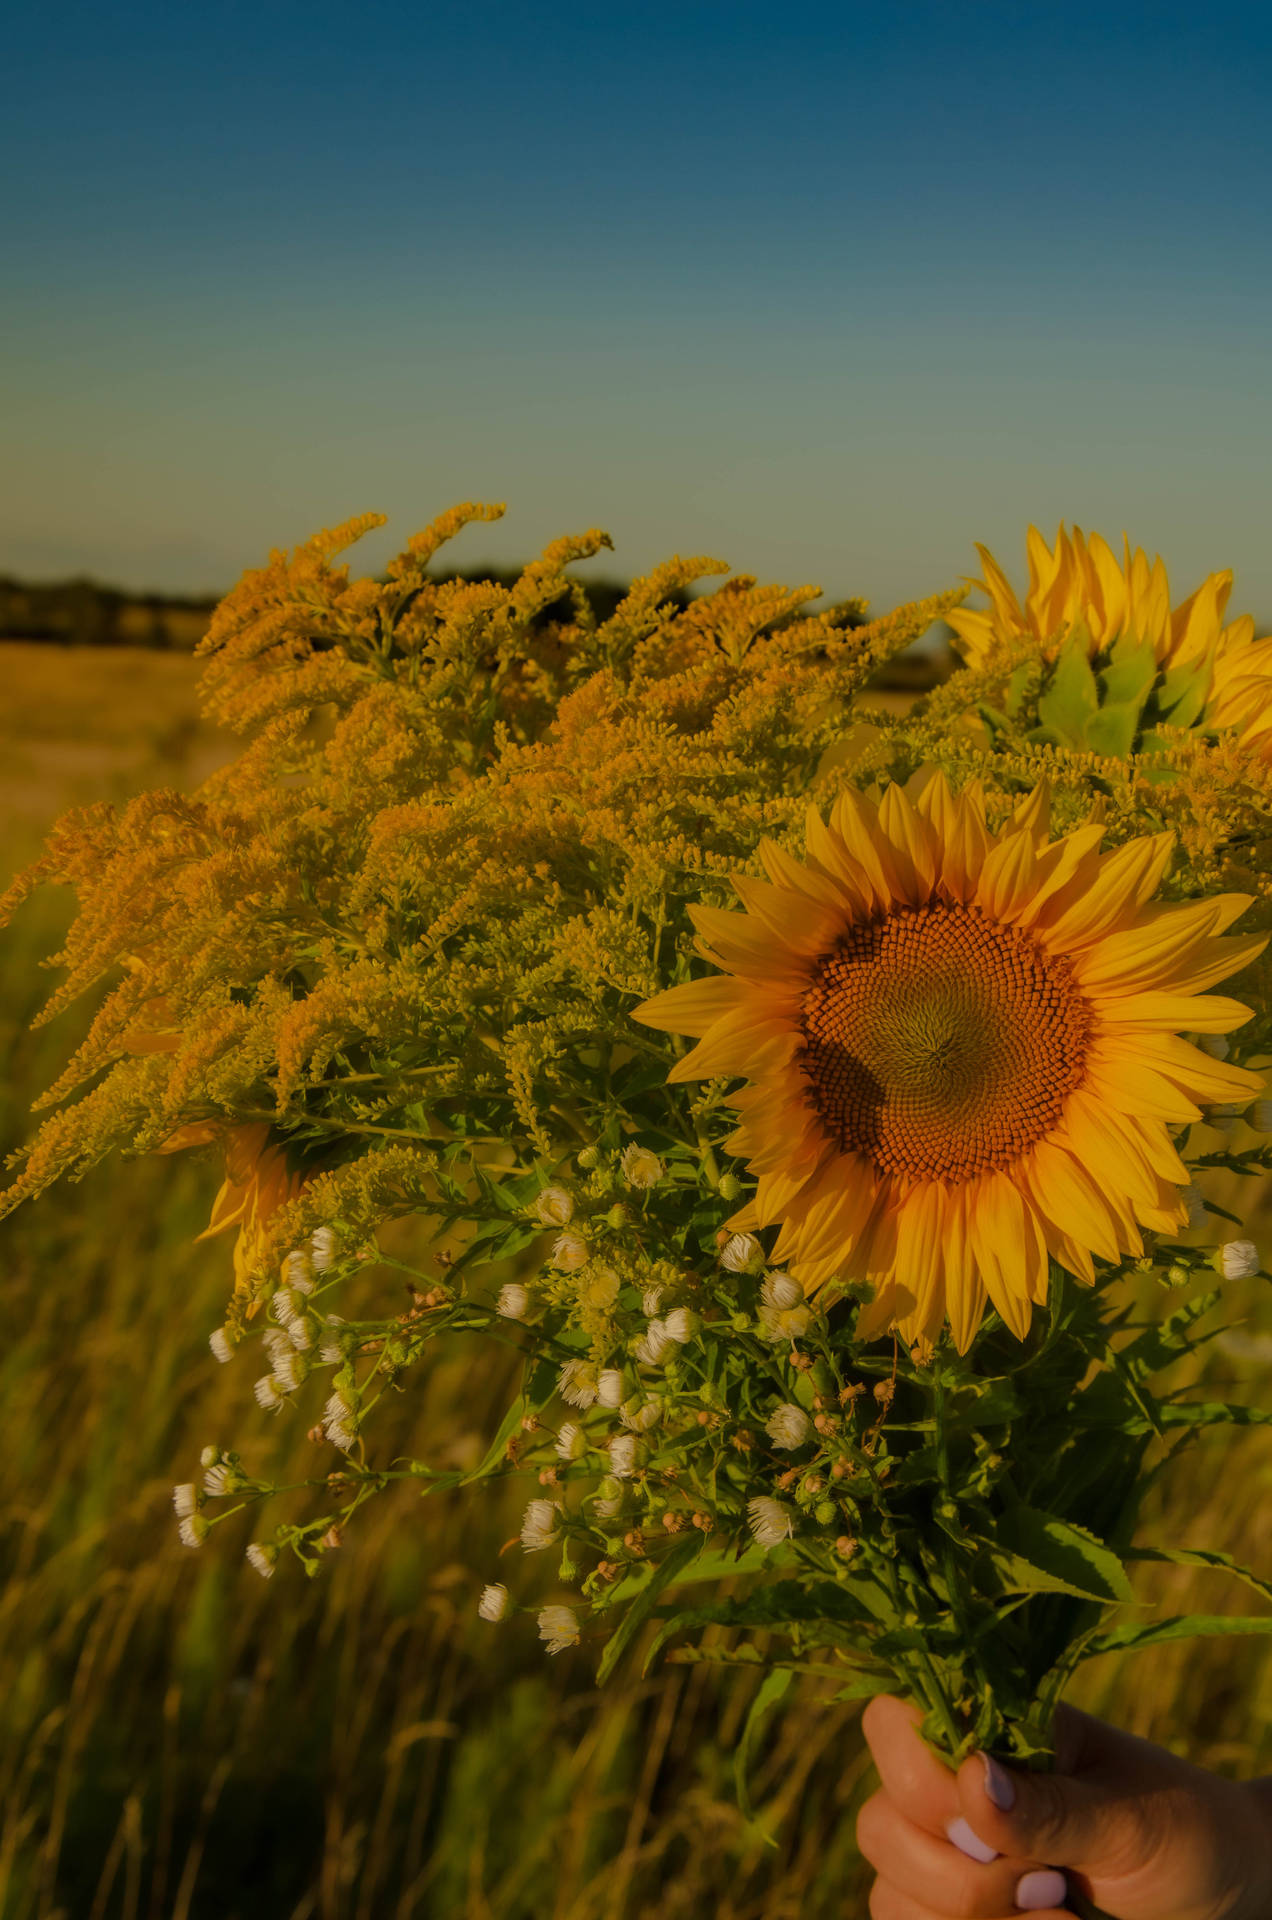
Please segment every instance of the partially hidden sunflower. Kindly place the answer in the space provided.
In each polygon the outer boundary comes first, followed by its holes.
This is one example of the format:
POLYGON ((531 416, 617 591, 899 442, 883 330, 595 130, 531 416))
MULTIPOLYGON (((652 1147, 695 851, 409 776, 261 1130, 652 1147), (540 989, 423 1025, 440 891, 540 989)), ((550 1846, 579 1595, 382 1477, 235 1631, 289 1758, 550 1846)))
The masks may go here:
POLYGON ((984 578, 976 583, 991 600, 988 609, 955 608, 946 615, 969 665, 986 665, 1001 644, 1028 634, 1044 656, 1054 656, 1075 632, 1084 636, 1091 658, 1106 652, 1121 638, 1150 643, 1161 675, 1205 677, 1203 725, 1235 729, 1241 745, 1272 765, 1272 637, 1256 640, 1253 616, 1244 615, 1224 626, 1224 615, 1234 582, 1231 570, 1212 573, 1177 607, 1171 607, 1168 574, 1159 556, 1150 564, 1142 548, 1132 553, 1126 538, 1121 562, 1103 537, 1060 526, 1053 549, 1034 525, 1029 527, 1026 542, 1029 582, 1022 606, 994 555, 978 543, 984 578))
POLYGON ((1251 1100, 1262 1077, 1211 1058, 1179 1032, 1226 1033, 1250 1017, 1244 1004, 1205 991, 1262 951, 1267 935, 1221 938, 1251 897, 1227 894, 1176 906, 1149 906, 1171 860, 1172 835, 1137 838, 1103 855, 1095 821, 1050 841, 1048 791, 1036 787, 997 834, 990 833, 979 782, 953 795, 942 771, 925 771, 916 804, 892 784, 878 803, 846 790, 826 822, 810 807, 803 863, 767 839, 758 848, 768 880, 738 874, 732 881, 746 912, 691 908, 700 952, 722 971, 664 991, 634 1010, 644 1024, 700 1038, 669 1074, 670 1082, 739 1076, 748 1083, 729 1098, 742 1121, 727 1143, 758 1179, 753 1198, 728 1224, 738 1230, 781 1224, 773 1254, 810 1293, 834 1277, 873 1289, 857 1320, 862 1339, 897 1326, 908 1341, 933 1338, 947 1316, 959 1352, 968 1348, 989 1302, 1020 1339, 1047 1293, 1049 1256, 1085 1283, 1094 1282, 1093 1255, 1111 1263, 1143 1252, 1140 1228, 1176 1233, 1187 1221, 1179 1189, 1189 1182, 1169 1129, 1200 1118, 1203 1104, 1251 1100))
MULTIPOLYGON (((260 1267, 270 1217, 302 1191, 306 1177, 289 1169, 282 1144, 272 1138, 268 1123, 197 1122, 181 1126, 156 1150, 168 1154, 206 1145, 221 1145, 224 1158, 224 1179, 212 1206, 209 1224, 196 1238, 196 1244, 238 1226, 233 1255, 235 1297, 251 1292, 253 1275, 260 1267)), ((131 1053, 176 1052, 183 1040, 166 999, 156 996, 146 1002, 136 1023, 123 1034, 123 1043, 131 1053)), ((125 956, 128 966, 139 971, 143 963, 131 956, 125 956)), ((248 1309, 249 1317, 258 1309, 255 1302, 248 1309)))
POLYGON ((1054 650, 1076 627, 1085 631, 1093 657, 1124 636, 1151 643, 1160 669, 1191 664, 1202 670, 1221 653, 1245 649, 1254 637, 1254 621, 1247 614, 1225 628, 1222 619, 1234 584, 1231 570, 1212 573, 1173 610, 1166 567, 1159 556, 1150 564, 1142 548, 1132 554, 1126 537, 1122 562, 1099 534, 1084 535, 1076 525, 1070 535, 1061 524, 1053 550, 1036 527, 1029 526, 1026 542, 1029 582, 1023 607, 994 556, 977 542, 984 575, 980 583, 992 603, 987 610, 956 608, 946 616, 971 664, 983 665, 1002 642, 1029 633, 1043 650, 1054 650))

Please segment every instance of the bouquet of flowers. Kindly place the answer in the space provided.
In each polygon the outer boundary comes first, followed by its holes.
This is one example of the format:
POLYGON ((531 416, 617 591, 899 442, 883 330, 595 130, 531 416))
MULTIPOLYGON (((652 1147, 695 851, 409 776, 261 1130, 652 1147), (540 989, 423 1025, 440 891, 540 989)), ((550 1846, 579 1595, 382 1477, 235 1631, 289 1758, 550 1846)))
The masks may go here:
POLYGON ((609 544, 600 532, 557 542, 510 586, 429 572, 446 539, 499 509, 462 505, 410 541, 382 580, 352 580, 334 556, 380 520, 369 515, 246 574, 204 640, 206 709, 244 734, 243 752, 190 795, 165 790, 67 815, 5 905, 45 880, 74 886, 80 903, 48 1015, 94 985, 112 983, 16 1169, 6 1208, 112 1153, 215 1148, 226 1170, 208 1233, 235 1231, 233 1294, 210 1346, 269 1414, 302 1409, 315 1443, 310 1516, 269 1527, 271 1487, 221 1435, 174 1497, 183 1541, 201 1547, 230 1510, 261 1507, 250 1564, 267 1578, 286 1555, 313 1573, 368 1499, 405 1476, 427 1495, 513 1473, 527 1479, 521 1566, 472 1595, 488 1622, 531 1608, 549 1652, 592 1644, 603 1676, 639 1641, 644 1659, 746 1663, 763 1670, 736 1760, 740 1792, 760 1724, 797 1673, 820 1675, 838 1700, 897 1690, 923 1705, 925 1735, 952 1762, 974 1748, 1045 1768, 1053 1707, 1082 1659, 1191 1634, 1272 1631, 1272 1615, 1144 1617, 1126 1568, 1144 1559, 1227 1566, 1266 1604, 1272 1585, 1199 1543, 1169 1549, 1135 1544, 1144 1489, 1203 1428, 1272 1416, 1195 1398, 1170 1371, 1223 1325, 1223 1283, 1259 1271, 1259 1255, 1200 1194, 1207 1169, 1266 1172, 1272 1144, 1205 1146, 1198 1125, 1239 1113, 1272 1130, 1262 1071, 1272 1057, 1272 641, 1223 618, 1232 578, 1216 574, 1174 609, 1162 565, 1062 529, 1053 550, 1031 530, 1025 606, 983 552, 988 611, 968 610, 966 587, 868 622, 859 601, 810 612, 817 590, 763 587, 747 576, 691 597, 719 562, 672 559, 601 617, 566 568, 609 544), (430 1344, 478 1334, 521 1357, 505 1418, 475 1466, 379 1457, 376 1404, 428 1363, 430 1344), (943 617, 963 660, 901 716, 870 693, 880 667, 943 617), (416 1215, 435 1249, 423 1265, 398 1258, 383 1229, 416 1215), (405 1270, 410 1306, 385 1305, 385 1279, 405 1270), (1179 1237, 1213 1220, 1209 1247, 1179 1237))

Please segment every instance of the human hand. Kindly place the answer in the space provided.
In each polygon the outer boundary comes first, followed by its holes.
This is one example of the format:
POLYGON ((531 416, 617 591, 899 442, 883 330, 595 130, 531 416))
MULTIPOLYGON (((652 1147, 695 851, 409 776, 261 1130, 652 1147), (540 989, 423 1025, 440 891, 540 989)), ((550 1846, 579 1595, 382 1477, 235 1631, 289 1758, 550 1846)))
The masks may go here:
POLYGON ((1061 1707, 1056 1714, 1057 1771, 1048 1775, 1001 1767, 983 1755, 973 1755, 953 1774, 918 1735, 922 1712, 898 1699, 880 1696, 868 1705, 862 1723, 883 1783, 858 1816, 858 1846, 878 1875, 869 1900, 872 1920, 947 1920, 948 1916, 1001 1920, 1029 1910, 1040 1920, 1071 1920, 1065 1879, 1113 1920, 1269 1920, 1272 1915, 1272 1813, 1261 1783, 1253 1786, 1223 1780, 1072 1708, 1061 1707))

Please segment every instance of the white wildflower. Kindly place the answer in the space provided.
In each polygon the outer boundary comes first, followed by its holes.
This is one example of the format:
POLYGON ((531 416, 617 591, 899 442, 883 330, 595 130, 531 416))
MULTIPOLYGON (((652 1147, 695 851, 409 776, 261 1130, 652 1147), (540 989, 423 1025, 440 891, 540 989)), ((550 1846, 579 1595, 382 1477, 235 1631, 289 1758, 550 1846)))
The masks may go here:
POLYGON ((567 1230, 558 1235, 552 1246, 550 1260, 553 1267, 562 1272, 571 1273, 579 1271, 588 1262, 589 1250, 587 1241, 577 1231, 567 1230))
POLYGON ((327 1224, 316 1229, 311 1237, 310 1248, 310 1259, 313 1270, 318 1273, 329 1271, 334 1262, 337 1249, 337 1239, 333 1228, 327 1224))
POLYGON ((291 1321, 287 1330, 292 1347, 299 1352, 306 1352, 312 1348, 315 1323, 310 1315, 300 1314, 291 1321))
POLYGON ((520 1535, 523 1548, 528 1551, 542 1550, 552 1544, 559 1538, 558 1521, 560 1510, 557 1504, 547 1499, 535 1498, 528 1503, 523 1518, 520 1535))
POLYGON ((343 1394, 337 1390, 330 1395, 325 1405, 322 1424, 328 1440, 346 1452, 351 1450, 356 1440, 357 1425, 355 1411, 343 1394))
POLYGON ((762 1249, 758 1240, 748 1233, 735 1233, 726 1241, 719 1254, 720 1264, 728 1271, 740 1273, 750 1271, 759 1265, 762 1259, 762 1249))
POLYGON ((646 1289, 642 1296, 642 1311, 646 1318, 652 1319, 658 1315, 663 1295, 664 1289, 656 1286, 646 1289))
POLYGON ((1244 1280, 1256 1274, 1260 1268, 1260 1256, 1256 1244, 1246 1239, 1226 1243, 1219 1249, 1222 1277, 1228 1281, 1244 1280))
POLYGON ((209 1337, 209 1346, 216 1360, 223 1364, 228 1363, 232 1356, 234 1343, 231 1338, 229 1329, 222 1327, 215 1330, 209 1337))
POLYGON ((477 1609, 480 1619, 492 1623, 500 1622, 506 1615, 509 1597, 507 1587, 501 1583, 493 1583, 484 1586, 478 1601, 477 1609))
POLYGON ((558 1375, 558 1393, 567 1403, 581 1409, 585 1409, 595 1404, 597 1396, 597 1379, 595 1370, 588 1364, 577 1360, 564 1363, 558 1375))
POLYGON ((233 1468, 227 1463, 219 1462, 209 1466, 204 1476, 204 1487, 208 1494, 214 1497, 222 1497, 230 1491, 235 1476, 233 1468))
POLYGON ((1265 1134, 1272 1133, 1272 1098, 1264 1097, 1255 1101, 1247 1116, 1249 1125, 1256 1131, 1265 1134))
POLYGON ((309 1253, 301 1248, 288 1253, 283 1264, 283 1269, 287 1286, 299 1293, 307 1295, 313 1292, 312 1268, 309 1253))
POLYGON ((543 1226, 565 1227, 572 1217, 574 1210, 573 1198, 567 1190, 557 1185, 549 1185, 541 1190, 532 1202, 532 1211, 543 1226))
POLYGON ((803 1288, 785 1271, 776 1271, 766 1276, 761 1288, 761 1298, 765 1304, 780 1311, 792 1310, 804 1301, 803 1288))
POLYGON ((529 1295, 525 1286, 519 1283, 507 1283, 501 1287, 496 1304, 496 1311, 500 1316, 516 1321, 524 1320, 529 1304, 529 1295))
POLYGON ((656 1366, 660 1364, 674 1344, 666 1326, 661 1320, 651 1319, 644 1334, 636 1345, 635 1352, 637 1359, 647 1365, 656 1366))
POLYGON ((611 1470, 614 1477, 620 1480, 630 1478, 635 1471, 638 1444, 636 1434, 628 1432, 615 1435, 611 1438, 608 1448, 611 1470))
POLYGON ((275 1327, 266 1330, 262 1337, 263 1346, 271 1364, 275 1363, 282 1354, 293 1351, 289 1333, 283 1328, 275 1327))
POLYGON ((604 1369, 599 1376, 597 1386, 597 1399, 600 1405, 614 1411, 620 1406, 623 1395, 623 1382, 621 1372, 616 1369, 604 1369))
POLYGON ((553 1656, 579 1643, 579 1624, 576 1614, 570 1607, 555 1605, 546 1607, 538 1613, 539 1636, 546 1644, 547 1652, 553 1656))
POLYGON ((697 1329, 698 1323, 697 1318, 688 1307, 682 1306, 673 1309, 667 1314, 663 1323, 666 1332, 670 1339, 678 1344, 683 1345, 692 1340, 697 1329))
POLYGON ((1239 1103, 1217 1103, 1209 1106, 1206 1115, 1207 1123, 1219 1131, 1225 1133, 1231 1130, 1233 1122, 1241 1117, 1245 1111, 1245 1104, 1239 1103))
POLYGON ((346 1324, 342 1317, 335 1313, 331 1313, 326 1316, 322 1332, 327 1336, 320 1347, 319 1358, 321 1363, 329 1365, 338 1365, 343 1361, 344 1353, 338 1337, 334 1338, 329 1337, 346 1324))
POLYGON ((307 1375, 310 1363, 304 1355, 294 1352, 281 1355, 275 1363, 273 1378, 278 1387, 284 1392, 295 1392, 307 1375))
POLYGON ((601 1311, 608 1311, 617 1302, 621 1289, 621 1282, 617 1273, 610 1267, 599 1267, 586 1285, 584 1297, 588 1305, 601 1311))
POLYGON ((1219 1061, 1227 1060, 1230 1050, 1229 1043, 1225 1035, 1214 1033, 1200 1035, 1199 1042, 1201 1049, 1213 1058, 1219 1061))
POLYGON ((789 1450, 800 1447, 806 1442, 811 1424, 808 1416, 802 1408, 792 1403, 785 1403, 775 1409, 766 1424, 766 1431, 776 1447, 789 1450))
POLYGON ((292 1287, 279 1287, 272 1296, 271 1305, 277 1320, 284 1326, 288 1325, 301 1310, 301 1299, 292 1287))
POLYGON ((663 1162, 656 1153, 632 1143, 625 1148, 620 1157, 620 1166, 623 1175, 632 1186, 638 1189, 650 1189, 662 1178, 664 1171, 663 1162))
POLYGON ((274 1576, 278 1554, 276 1547, 253 1542, 246 1548, 245 1557, 262 1578, 269 1579, 274 1576))
POLYGON ((767 1496, 761 1496, 748 1501, 748 1512, 750 1528, 758 1544, 766 1548, 771 1548, 792 1537, 794 1531, 792 1511, 781 1501, 767 1496))
POLYGON ((1182 1190, 1180 1197, 1187 1212, 1187 1224, 1190 1229, 1200 1228, 1206 1224, 1208 1217, 1202 1196, 1196 1186, 1190 1185, 1182 1190))
POLYGON ((181 1520, 178 1531, 181 1543, 192 1549, 201 1547, 209 1530, 209 1522, 201 1514, 194 1514, 181 1520))
POLYGON ((256 1381, 254 1387, 254 1395, 258 1405, 264 1410, 276 1413, 284 1403, 276 1388, 272 1375, 264 1375, 256 1381))
POLYGON ((620 1407, 620 1417, 626 1427, 635 1432, 645 1432, 652 1428, 658 1421, 661 1415, 661 1404, 657 1399, 634 1396, 620 1407))
POLYGON ((763 1305, 760 1312, 761 1330, 767 1338, 773 1341, 797 1339, 807 1332, 813 1317, 811 1309, 805 1305, 799 1305, 783 1311, 769 1305, 763 1305))
POLYGON ((578 1459, 587 1449, 586 1435, 580 1426, 573 1422, 565 1422, 560 1429, 555 1442, 555 1451, 561 1459, 568 1462, 578 1459))
POLYGON ((196 1511, 198 1503, 197 1487, 192 1483, 183 1483, 174 1486, 172 1490, 173 1507, 178 1518, 186 1518, 196 1511))

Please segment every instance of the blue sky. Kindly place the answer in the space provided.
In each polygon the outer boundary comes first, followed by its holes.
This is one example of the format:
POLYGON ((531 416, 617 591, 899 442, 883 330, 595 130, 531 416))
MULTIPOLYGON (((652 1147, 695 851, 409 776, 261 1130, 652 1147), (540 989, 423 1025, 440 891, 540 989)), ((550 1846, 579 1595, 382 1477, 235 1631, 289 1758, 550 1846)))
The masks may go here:
POLYGON ((1020 576, 1025 525, 1069 519, 1162 552, 1178 596, 1220 565, 1237 569, 1233 606, 1272 622, 1269 166, 1272 22, 1262 8, 1068 5, 667 5, 237 4, 72 6, 49 0, 10 29, 0 159, 18 188, 5 213, 4 463, 0 463, 0 568, 43 579, 81 570, 140 587, 221 589, 267 551, 369 507, 391 519, 359 552, 369 568, 452 500, 507 500, 507 519, 456 544, 455 564, 528 558, 557 534, 600 524, 617 544, 599 570, 631 576, 675 552, 713 554, 764 578, 866 594, 879 609, 975 572, 978 538, 1020 576))

